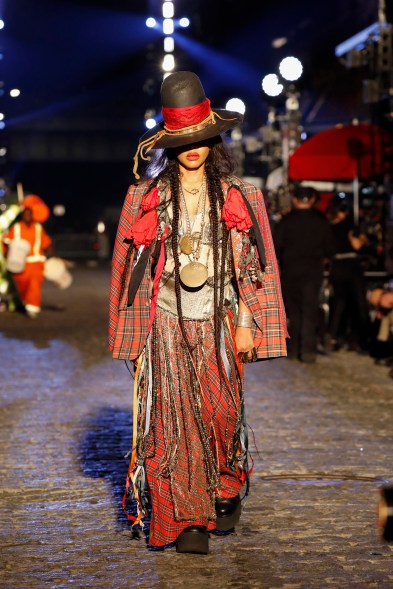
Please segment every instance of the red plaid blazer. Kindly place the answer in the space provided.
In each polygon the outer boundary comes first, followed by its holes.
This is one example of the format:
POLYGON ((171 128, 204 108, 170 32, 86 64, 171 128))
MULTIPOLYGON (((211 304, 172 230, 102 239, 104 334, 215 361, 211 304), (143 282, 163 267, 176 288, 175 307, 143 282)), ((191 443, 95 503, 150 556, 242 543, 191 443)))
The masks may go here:
MULTIPOLYGON (((147 180, 130 186, 125 199, 119 222, 112 260, 112 268, 109 301, 109 324, 108 347, 114 358, 133 360, 137 359, 145 345, 148 334, 150 311, 150 292, 151 260, 149 260, 143 277, 141 281, 132 306, 127 306, 128 288, 131 278, 135 249, 133 247, 126 274, 124 274, 129 246, 124 240, 127 233, 136 220, 143 195, 147 192, 151 181, 147 180)), ((255 283, 246 275, 244 279, 238 282, 239 293, 253 315, 254 323, 253 334, 259 360, 264 359, 286 356, 286 338, 288 337, 285 311, 282 297, 278 267, 263 197, 260 190, 236 177, 232 176, 223 181, 224 194, 230 185, 238 186, 251 205, 256 216, 263 239, 266 256, 266 262, 264 280, 261 287, 257 289, 255 283)), ((231 236, 236 268, 236 252, 239 241, 239 234, 232 228, 231 236)))

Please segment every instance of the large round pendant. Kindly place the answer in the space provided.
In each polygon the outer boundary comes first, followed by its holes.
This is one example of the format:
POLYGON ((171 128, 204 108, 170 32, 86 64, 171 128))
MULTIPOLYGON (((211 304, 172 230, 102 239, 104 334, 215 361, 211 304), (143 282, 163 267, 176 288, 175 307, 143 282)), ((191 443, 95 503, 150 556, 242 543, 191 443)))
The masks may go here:
POLYGON ((190 288, 196 288, 202 286, 206 281, 208 277, 208 270, 206 266, 199 262, 194 262, 189 263, 182 268, 180 272, 180 279, 184 285, 190 288))
POLYGON ((189 235, 185 234, 181 238, 179 242, 180 249, 183 254, 190 255, 192 252, 192 243, 191 239, 189 235))

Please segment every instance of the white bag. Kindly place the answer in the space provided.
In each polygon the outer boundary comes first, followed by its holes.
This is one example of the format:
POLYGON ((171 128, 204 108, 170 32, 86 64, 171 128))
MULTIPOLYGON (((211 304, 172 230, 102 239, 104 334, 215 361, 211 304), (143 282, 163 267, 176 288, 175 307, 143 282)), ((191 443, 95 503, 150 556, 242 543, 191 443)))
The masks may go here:
POLYGON ((27 240, 20 238, 14 239, 9 242, 6 264, 6 268, 9 272, 14 273, 18 273, 22 272, 25 268, 26 260, 31 249, 31 245, 27 240))
POLYGON ((44 268, 44 277, 50 281, 54 282, 55 285, 61 289, 68 288, 71 284, 73 280, 71 275, 68 271, 65 262, 60 258, 55 257, 51 257, 45 261, 44 268))

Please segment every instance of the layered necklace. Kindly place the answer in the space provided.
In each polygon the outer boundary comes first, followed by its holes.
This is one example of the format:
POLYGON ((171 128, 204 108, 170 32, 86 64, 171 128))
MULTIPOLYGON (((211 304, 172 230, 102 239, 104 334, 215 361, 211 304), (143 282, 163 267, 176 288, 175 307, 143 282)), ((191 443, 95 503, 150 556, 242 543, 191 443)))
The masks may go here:
MULTIPOLYGON (((204 180, 203 180, 201 185, 197 188, 195 187, 190 190, 185 187, 186 186, 181 186, 181 188, 182 190, 187 192, 192 195, 194 195, 194 196, 198 194, 203 186, 203 184, 204 180)), ((199 200, 198 203, 199 205, 199 200)))
POLYGON ((202 189, 199 195, 197 207, 197 214, 199 210, 202 198, 202 216, 200 230, 196 232, 192 232, 191 224, 186 201, 181 183, 179 183, 180 191, 186 224, 186 231, 179 241, 179 246, 182 253, 188 256, 190 261, 182 267, 180 274, 180 278, 183 284, 190 288, 197 288, 202 286, 206 281, 208 277, 208 270, 207 265, 201 263, 199 260, 204 229, 205 225, 206 207, 206 177, 204 176, 202 184, 199 189, 191 189, 197 192, 186 191, 196 195, 199 190, 202 189))

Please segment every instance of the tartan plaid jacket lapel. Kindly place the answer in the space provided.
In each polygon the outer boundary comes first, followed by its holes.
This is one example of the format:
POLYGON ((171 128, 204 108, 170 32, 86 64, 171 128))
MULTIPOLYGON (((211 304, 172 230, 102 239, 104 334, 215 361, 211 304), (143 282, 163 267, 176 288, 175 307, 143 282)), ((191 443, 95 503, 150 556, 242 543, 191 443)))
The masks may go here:
MULTIPOLYGON (((148 191, 151 181, 146 181, 130 186, 125 199, 119 222, 112 260, 112 268, 109 301, 109 323, 108 346, 114 358, 135 360, 142 351, 147 339, 150 314, 151 277, 151 258, 150 256, 135 296, 132 306, 127 306, 128 289, 132 275, 135 249, 124 241, 126 235, 138 216, 143 195, 148 191)), ((257 218, 265 249, 266 261, 264 281, 261 289, 257 289, 248 276, 238 283, 239 291, 245 303, 253 313, 254 321, 253 333, 259 359, 286 356, 286 318, 282 299, 278 268, 271 235, 270 227, 265 208, 262 193, 253 186, 234 177, 229 178, 231 185, 237 185, 250 203, 257 218)), ((239 234, 232 228, 231 238, 235 261, 239 253, 239 234)), ((224 191, 228 189, 228 184, 224 182, 224 191)), ((150 250, 154 250, 154 242, 150 250)))
POLYGON ((109 324, 108 343, 109 349, 112 353, 114 358, 125 359, 134 359, 138 357, 146 342, 150 310, 150 282, 149 278, 151 267, 150 258, 131 307, 127 306, 128 289, 131 277, 135 253, 135 248, 124 240, 130 228, 135 222, 138 216, 143 195, 148 191, 151 181, 145 181, 129 187, 125 199, 121 213, 113 253, 111 279, 109 298, 109 324))

